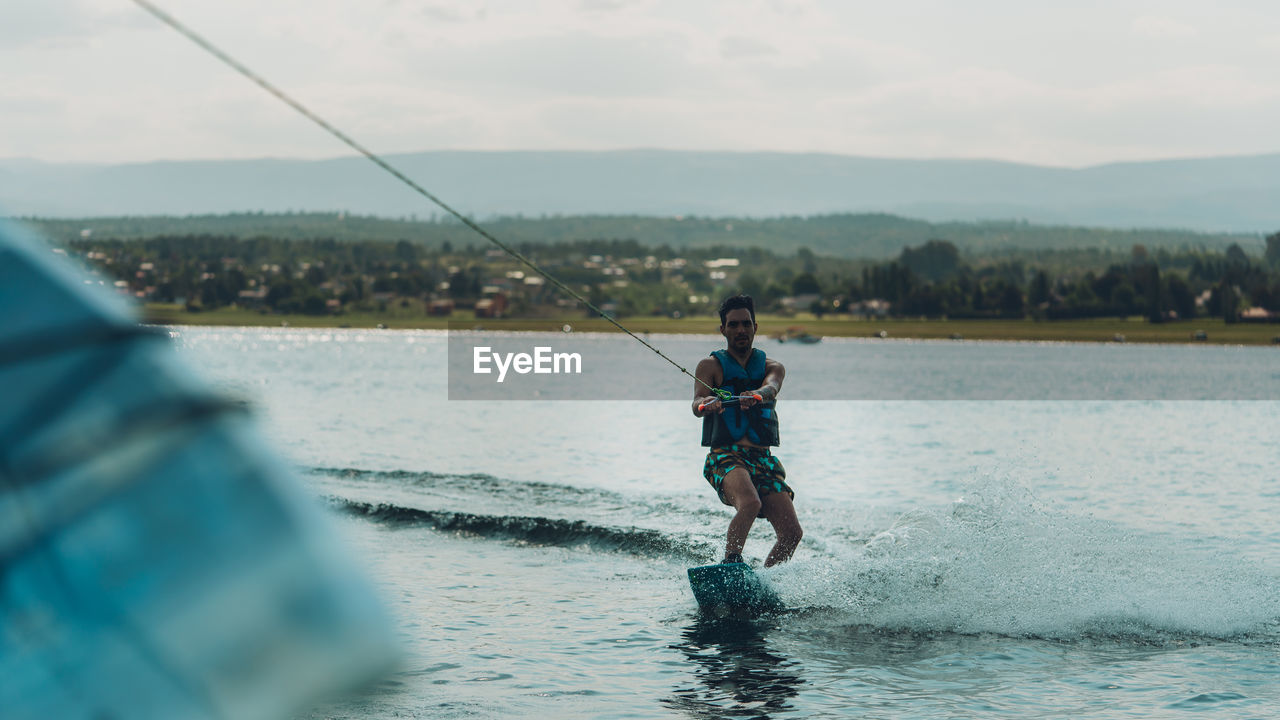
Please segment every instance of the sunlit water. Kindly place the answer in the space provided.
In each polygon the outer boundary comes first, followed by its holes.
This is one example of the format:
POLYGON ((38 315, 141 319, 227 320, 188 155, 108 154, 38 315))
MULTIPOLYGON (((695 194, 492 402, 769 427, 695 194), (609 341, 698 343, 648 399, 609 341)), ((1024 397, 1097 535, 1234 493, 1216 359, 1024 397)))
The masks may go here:
MULTIPOLYGON (((760 343, 789 368, 780 409, 785 444, 779 448, 807 535, 793 562, 764 572, 786 601, 787 612, 752 620, 703 618, 696 610, 683 570, 718 559, 729 515, 701 477, 700 423, 688 413, 692 382, 654 356, 651 376, 619 378, 628 400, 491 402, 448 400, 445 335, 426 332, 182 328, 178 351, 218 386, 255 406, 262 432, 296 464, 303 480, 330 508, 398 616, 405 648, 402 669, 367 694, 319 708, 312 717, 577 717, 592 718, 721 717, 1280 717, 1280 538, 1279 351, 1274 349, 1059 345, 1022 352, 998 343, 832 342, 803 346, 760 343), (1047 357, 1062 365, 1082 400, 930 399, 1018 396, 945 390, 1042 370, 1047 357), (907 397, 912 376, 934 389, 922 400, 857 400, 834 385, 878 388, 877 397, 907 397), (1101 386, 1083 388, 1093 368, 1101 386)), ((709 336, 650 339, 689 367, 723 340, 709 336)), ((758 566, 772 539, 763 520, 752 533, 746 554, 758 566)), ((633 339, 605 341, 606 351, 633 359, 633 339)))

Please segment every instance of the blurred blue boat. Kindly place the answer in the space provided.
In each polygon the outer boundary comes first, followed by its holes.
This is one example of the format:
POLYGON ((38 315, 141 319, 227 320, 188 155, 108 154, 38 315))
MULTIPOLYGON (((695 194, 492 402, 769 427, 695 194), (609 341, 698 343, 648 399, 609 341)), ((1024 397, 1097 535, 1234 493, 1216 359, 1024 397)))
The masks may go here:
POLYGON ((253 430, 242 405, 213 394, 182 367, 164 332, 142 327, 124 303, 18 225, 0 221, 0 716, 7 718, 230 718, 246 720, 290 717, 325 695, 369 680, 388 668, 395 655, 390 625, 371 590, 330 539, 329 520, 253 430))

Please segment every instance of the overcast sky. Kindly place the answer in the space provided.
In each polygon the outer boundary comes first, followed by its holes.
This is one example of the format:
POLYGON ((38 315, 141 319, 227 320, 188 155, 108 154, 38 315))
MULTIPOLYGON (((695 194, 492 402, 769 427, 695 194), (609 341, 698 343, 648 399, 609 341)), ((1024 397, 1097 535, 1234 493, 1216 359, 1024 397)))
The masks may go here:
MULTIPOLYGON (((695 0, 156 0, 158 4, 379 153, 458 149, 609 149, 774 150, 917 158, 986 158, 1075 167, 1114 161, 1280 152, 1280 2, 974 0, 970 1, 695 0)), ((317 128, 125 0, 3 0, 0 14, 0 158, 27 157, 51 161, 110 162, 197 158, 330 157, 351 154, 317 128)))

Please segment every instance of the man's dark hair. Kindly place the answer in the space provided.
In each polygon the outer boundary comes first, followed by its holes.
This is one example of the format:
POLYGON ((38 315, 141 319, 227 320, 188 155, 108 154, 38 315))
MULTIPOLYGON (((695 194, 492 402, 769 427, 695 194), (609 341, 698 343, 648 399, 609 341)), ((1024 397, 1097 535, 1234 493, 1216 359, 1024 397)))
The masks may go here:
POLYGON ((749 295, 743 294, 727 297, 722 303, 719 308, 719 313, 722 327, 725 323, 727 313, 732 310, 745 308, 750 312, 752 323, 756 322, 753 299, 749 295))

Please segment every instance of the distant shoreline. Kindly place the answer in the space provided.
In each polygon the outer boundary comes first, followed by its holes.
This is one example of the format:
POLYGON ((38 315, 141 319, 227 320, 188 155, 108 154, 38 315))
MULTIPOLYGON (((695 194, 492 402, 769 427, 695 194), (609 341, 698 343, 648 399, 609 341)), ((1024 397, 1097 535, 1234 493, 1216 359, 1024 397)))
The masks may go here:
MULTIPOLYGON (((866 320, 827 316, 821 319, 805 314, 794 317, 762 315, 758 318, 760 339, 769 338, 792 327, 818 337, 857 337, 907 339, 994 340, 1003 341, 1247 345, 1280 345, 1280 324, 1228 323, 1219 318, 1152 324, 1142 319, 1035 320, 971 319, 882 319, 866 320), (1196 340, 1196 332, 1204 333, 1204 340, 1196 340)), ((473 327, 496 331, 561 332, 566 325, 577 332, 600 332, 617 331, 614 326, 602 318, 575 316, 531 319, 519 318, 478 319, 470 316, 434 317, 403 313, 352 314, 319 316, 268 314, 235 308, 196 313, 169 306, 148 305, 142 309, 146 322, 169 325, 323 328, 452 329, 473 327)), ((627 317, 618 321, 637 334, 715 334, 719 319, 713 315, 681 318, 655 317, 627 317)))

